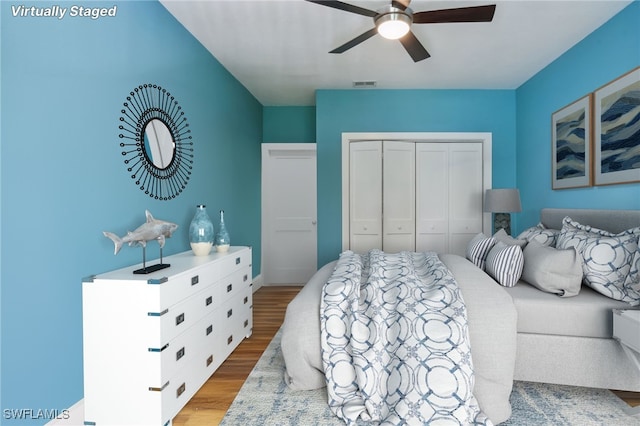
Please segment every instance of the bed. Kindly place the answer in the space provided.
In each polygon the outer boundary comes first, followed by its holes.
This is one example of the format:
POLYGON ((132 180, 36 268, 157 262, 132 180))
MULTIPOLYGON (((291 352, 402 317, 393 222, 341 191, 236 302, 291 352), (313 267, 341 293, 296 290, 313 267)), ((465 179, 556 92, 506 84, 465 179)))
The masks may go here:
MULTIPOLYGON (((495 424, 508 420, 511 413, 509 401, 513 380, 523 380, 636 391, 640 391, 640 373, 618 342, 612 339, 612 309, 633 308, 629 303, 609 298, 583 285, 574 297, 559 297, 521 280, 509 287, 498 285, 495 279, 467 258, 449 254, 437 254, 438 258, 451 272, 459 286, 465 302, 475 382, 473 393, 482 412, 495 424)), ((338 261, 334 261, 324 266, 314 275, 288 307, 283 325, 282 348, 286 366, 285 379, 291 389, 315 389, 327 385, 327 379, 323 365, 321 342, 321 297, 325 283, 330 279, 338 261)), ((640 211, 579 210, 573 209, 542 209, 538 228, 560 231, 565 217, 570 216, 581 223, 618 233, 640 225, 640 211)))
MULTIPOLYGON (((468 326, 473 362, 475 369, 475 387, 474 394, 483 412, 495 423, 506 420, 511 414, 509 399, 511 393, 515 360, 516 336, 516 311, 510 297, 486 274, 478 274, 475 266, 465 259, 454 255, 443 255, 439 257, 452 272, 462 290, 467 307, 468 326)), ((322 267, 310 280, 292 302, 288 305, 283 325, 282 348, 286 366, 285 380, 290 388, 300 390, 317 389, 327 385, 321 356, 320 321, 320 297, 324 285, 330 277, 336 265, 335 261, 322 267)))
MULTIPOLYGON (((505 289, 513 299, 518 313, 517 355, 514 379, 518 380, 640 392, 640 372, 635 363, 623 349, 620 343, 613 338, 613 309, 639 309, 626 302, 612 299, 583 284, 575 297, 561 298, 546 292, 539 291, 522 280, 515 287, 505 289)), ((617 234, 640 227, 640 210, 549 209, 541 210, 540 223, 548 230, 561 230, 564 218, 569 217, 577 222, 617 234)))

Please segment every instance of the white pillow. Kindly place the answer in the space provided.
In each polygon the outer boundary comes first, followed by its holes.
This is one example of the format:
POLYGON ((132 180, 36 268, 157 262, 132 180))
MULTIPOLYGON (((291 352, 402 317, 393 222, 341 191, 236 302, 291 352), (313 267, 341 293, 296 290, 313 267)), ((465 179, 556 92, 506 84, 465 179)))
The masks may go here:
POLYGON ((581 258, 574 247, 566 249, 558 249, 551 247, 545 246, 534 240, 527 245, 524 250, 524 266, 522 275, 522 279, 528 283, 541 290, 550 293, 556 294, 562 297, 569 297, 577 295, 579 293, 583 276, 581 258))
POLYGON ((486 261, 486 272, 500 284, 506 287, 513 287, 517 283, 521 276, 523 270, 524 260, 522 249, 517 245, 508 245, 503 242, 498 241, 488 253, 486 261))
POLYGON ((482 233, 478 233, 468 244, 466 250, 466 258, 469 260, 481 269, 485 270, 485 261, 490 249, 496 244, 496 239, 486 236, 482 233))
POLYGON ((558 238, 557 247, 563 249, 574 247, 581 256, 583 261, 583 279, 584 283, 600 293, 612 299, 628 302, 632 305, 640 305, 640 290, 634 274, 632 270, 632 264, 637 271, 638 237, 640 233, 640 227, 630 229, 618 234, 613 234, 607 231, 580 224, 565 216, 563 220, 563 227, 558 238))
POLYGON ((534 240, 546 246, 555 247, 560 230, 546 228, 542 223, 538 223, 535 227, 528 228, 517 236, 517 239, 521 240, 525 240, 529 242, 534 240))

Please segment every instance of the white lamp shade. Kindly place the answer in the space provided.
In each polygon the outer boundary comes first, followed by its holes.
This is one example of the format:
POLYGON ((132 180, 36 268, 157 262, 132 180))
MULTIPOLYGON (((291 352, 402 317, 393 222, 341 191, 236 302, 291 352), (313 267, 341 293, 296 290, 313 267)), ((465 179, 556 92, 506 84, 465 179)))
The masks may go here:
POLYGON ((508 188, 506 189, 490 189, 485 191, 484 208, 485 212, 503 213, 518 212, 522 211, 520 198, 518 189, 514 188, 508 188))

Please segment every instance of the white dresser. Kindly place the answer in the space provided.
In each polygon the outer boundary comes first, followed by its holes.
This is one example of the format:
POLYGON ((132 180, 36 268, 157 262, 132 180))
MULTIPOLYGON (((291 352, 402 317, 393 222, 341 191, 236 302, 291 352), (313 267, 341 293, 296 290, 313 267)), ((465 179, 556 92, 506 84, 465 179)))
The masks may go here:
POLYGON ((231 247, 227 253, 212 252, 209 256, 196 256, 190 251, 163 258, 163 262, 170 264, 169 268, 145 275, 132 274, 141 264, 88 278, 82 284, 83 310, 84 393, 85 425, 164 425, 170 422, 187 402, 245 337, 250 337, 252 330, 252 290, 251 247, 231 247))

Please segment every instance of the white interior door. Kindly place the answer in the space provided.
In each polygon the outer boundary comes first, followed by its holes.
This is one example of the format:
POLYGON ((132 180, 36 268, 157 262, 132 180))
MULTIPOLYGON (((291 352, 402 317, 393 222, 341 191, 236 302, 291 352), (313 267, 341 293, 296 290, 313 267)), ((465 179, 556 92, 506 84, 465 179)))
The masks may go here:
POLYGON ((469 241, 477 234, 483 231, 483 197, 484 193, 482 181, 483 177, 482 144, 478 143, 451 143, 450 148, 450 157, 449 168, 450 184, 449 188, 450 198, 449 230, 450 236, 450 253, 464 255, 469 241))
POLYGON ((350 215, 350 250, 359 253, 364 253, 373 248, 382 248, 382 141, 363 141, 350 144, 350 178, 349 195, 350 215))
POLYGON ((285 284, 305 284, 317 269, 317 227, 316 144, 262 144, 262 266, 264 285, 285 284))
POLYGON ((383 233, 382 248, 385 252, 414 251, 415 247, 415 143, 406 141, 383 141, 383 206, 382 210, 383 220, 383 233))
POLYGON ((449 151, 447 143, 418 143, 416 147, 416 179, 417 195, 416 234, 416 251, 434 251, 446 254, 449 250, 449 151))

